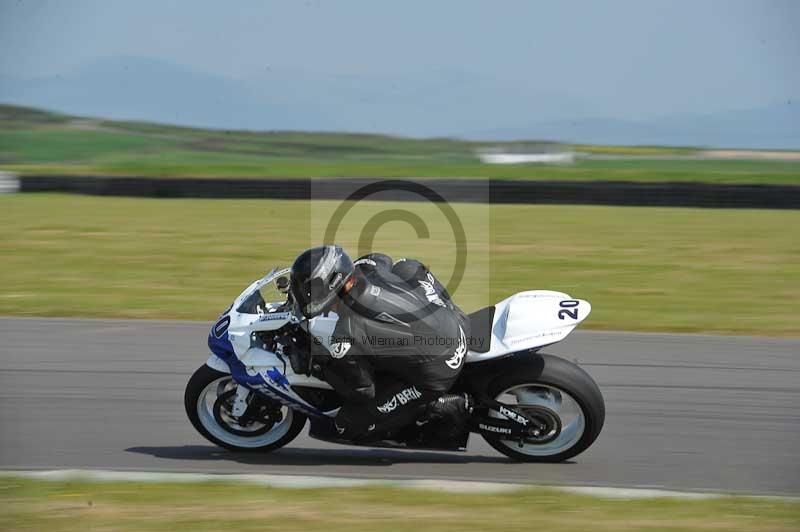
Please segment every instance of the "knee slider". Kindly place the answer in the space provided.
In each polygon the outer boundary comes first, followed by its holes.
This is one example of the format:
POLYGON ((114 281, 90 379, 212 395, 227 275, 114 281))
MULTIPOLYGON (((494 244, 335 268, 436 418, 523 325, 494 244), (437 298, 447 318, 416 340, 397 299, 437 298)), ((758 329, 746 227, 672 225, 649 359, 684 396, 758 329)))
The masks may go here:
POLYGON ((366 409, 357 407, 353 408, 346 406, 340 410, 335 419, 335 426, 337 431, 342 438, 354 440, 367 436, 371 430, 375 427, 374 421, 369 415, 366 409))

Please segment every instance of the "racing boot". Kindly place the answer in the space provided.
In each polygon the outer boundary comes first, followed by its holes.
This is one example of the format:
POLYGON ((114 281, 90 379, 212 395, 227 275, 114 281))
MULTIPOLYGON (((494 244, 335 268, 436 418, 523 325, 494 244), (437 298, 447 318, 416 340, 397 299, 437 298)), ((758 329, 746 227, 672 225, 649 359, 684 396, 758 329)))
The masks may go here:
POLYGON ((463 393, 459 394, 445 394, 428 404, 426 413, 426 417, 432 420, 437 419, 441 419, 452 420, 456 422, 462 420, 466 421, 467 416, 472 412, 472 399, 468 393, 463 393))
POLYGON ((468 393, 446 394, 429 403, 425 415, 416 424, 422 428, 426 434, 425 438, 444 442, 459 438, 467 430, 469 418, 473 408, 473 401, 468 393))

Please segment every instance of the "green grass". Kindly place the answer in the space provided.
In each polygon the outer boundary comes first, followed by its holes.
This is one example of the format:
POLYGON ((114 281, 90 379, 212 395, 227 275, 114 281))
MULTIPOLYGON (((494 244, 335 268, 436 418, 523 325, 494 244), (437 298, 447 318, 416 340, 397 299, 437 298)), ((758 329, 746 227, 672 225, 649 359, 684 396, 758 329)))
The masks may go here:
POLYGON ((614 500, 572 495, 545 489, 533 489, 501 494, 463 494, 378 487, 326 489, 281 489, 221 483, 174 484, 64 482, 51 482, 4 478, 0 482, 0 529, 8 531, 45 530, 55 532, 81 530, 180 531, 259 530, 350 531, 354 529, 405 531, 474 530, 478 531, 545 530, 573 531, 598 530, 698 531, 709 530, 774 532, 796 530, 800 524, 800 506, 797 502, 748 498, 726 498, 690 501, 670 499, 614 500))
MULTIPOLYGON (((454 204, 454 208, 464 224, 470 251, 465 278, 454 298, 469 312, 524 289, 544 288, 560 290, 590 301, 594 310, 582 327, 597 329, 697 332, 800 336, 795 304, 800 298, 800 245, 795 229, 800 225, 800 211, 780 211, 568 206, 538 206, 454 204)), ((68 316, 213 320, 248 283, 276 264, 288 264, 298 252, 321 241, 322 228, 338 202, 247 200, 187 200, 108 198, 61 195, 0 195, 0 263, 0 314, 26 316, 68 316)), ((390 222, 378 231, 374 246, 397 257, 414 256, 429 264, 442 279, 448 279, 456 256, 451 230, 437 208, 429 204, 362 202, 344 221, 337 239, 355 254, 359 234, 367 219, 389 208, 415 211, 430 227, 430 238, 421 240, 402 222, 390 222)))
POLYGON ((487 165, 480 162, 475 153, 478 148, 496 147, 505 148, 526 144, 518 142, 469 142, 451 139, 415 139, 378 135, 300 132, 262 132, 207 130, 155 124, 83 119, 0 104, 0 168, 26 174, 185 177, 446 177, 556 180, 701 181, 705 182, 799 184, 800 180, 800 161, 680 159, 698 153, 691 148, 673 147, 575 146, 578 151, 607 156, 636 156, 636 159, 582 160, 573 165, 487 165))
POLYGON ((99 154, 111 152, 136 152, 158 149, 163 143, 157 139, 125 134, 111 134, 101 131, 85 131, 77 132, 55 129, 37 130, 0 131, 0 144, 4 153, 21 154, 26 161, 39 164, 58 163, 65 161, 81 162, 97 158, 99 154))

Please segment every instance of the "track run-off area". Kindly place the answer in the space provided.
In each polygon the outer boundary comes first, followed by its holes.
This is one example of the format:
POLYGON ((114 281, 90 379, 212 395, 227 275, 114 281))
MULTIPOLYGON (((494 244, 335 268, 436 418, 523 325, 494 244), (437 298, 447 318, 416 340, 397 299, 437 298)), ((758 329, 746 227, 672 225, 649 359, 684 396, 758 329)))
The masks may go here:
POLYGON ((658 488, 679 490, 796 495, 800 490, 800 339, 578 331, 563 342, 544 350, 577 362, 596 379, 606 399, 607 419, 601 436, 589 450, 564 464, 519 464, 506 459, 473 434, 467 453, 403 451, 339 446, 316 441, 303 434, 285 448, 271 454, 235 454, 213 446, 196 433, 183 412, 183 391, 190 374, 209 357, 205 342, 209 324, 197 322, 58 319, 54 318, 0 318, 0 468, 8 470, 55 469, 87 469, 334 476, 356 478, 468 480, 519 483, 658 488))

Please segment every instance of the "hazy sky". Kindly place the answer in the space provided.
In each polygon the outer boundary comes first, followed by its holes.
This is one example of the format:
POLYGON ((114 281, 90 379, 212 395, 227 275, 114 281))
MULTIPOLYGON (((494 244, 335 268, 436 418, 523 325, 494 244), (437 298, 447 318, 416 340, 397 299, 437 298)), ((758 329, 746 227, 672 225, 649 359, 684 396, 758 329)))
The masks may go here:
POLYGON ((247 81, 273 69, 321 74, 386 78, 388 92, 392 79, 399 77, 423 84, 432 72, 446 72, 447 83, 478 83, 482 80, 560 95, 559 103, 573 98, 595 115, 628 118, 690 112, 744 109, 783 102, 800 97, 800 1, 559 1, 537 2, 404 1, 400 2, 338 1, 262 2, 74 1, 5 0, 0 3, 0 76, 35 77, 66 73, 100 58, 122 55, 159 59, 208 73, 247 81))

